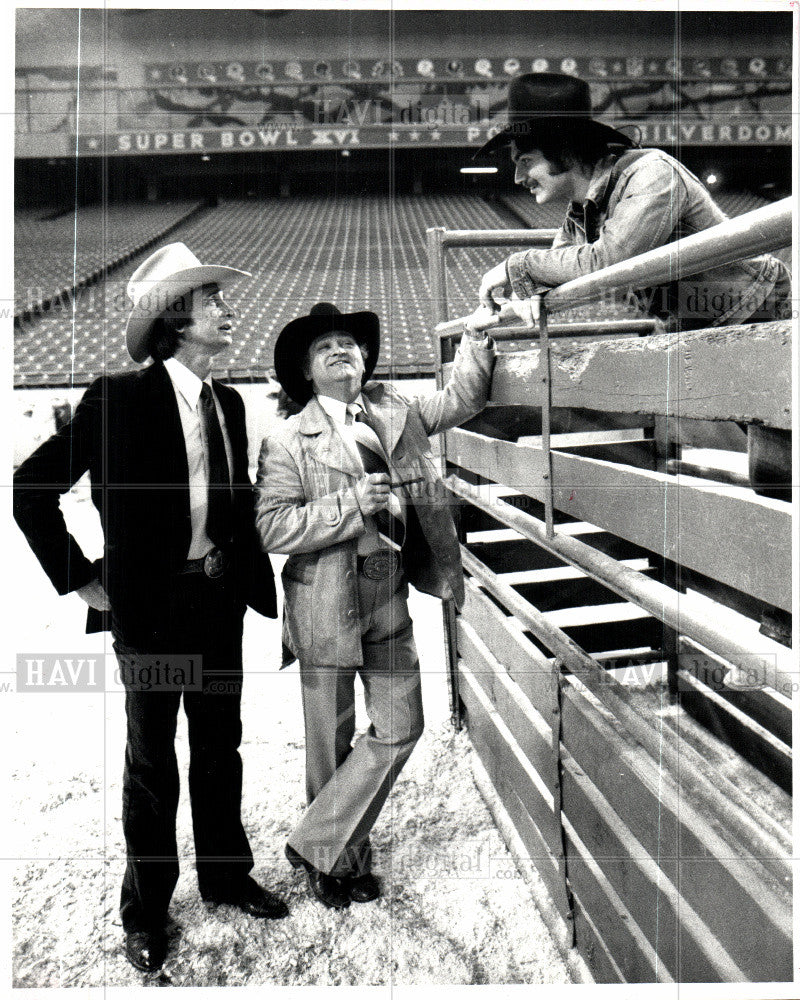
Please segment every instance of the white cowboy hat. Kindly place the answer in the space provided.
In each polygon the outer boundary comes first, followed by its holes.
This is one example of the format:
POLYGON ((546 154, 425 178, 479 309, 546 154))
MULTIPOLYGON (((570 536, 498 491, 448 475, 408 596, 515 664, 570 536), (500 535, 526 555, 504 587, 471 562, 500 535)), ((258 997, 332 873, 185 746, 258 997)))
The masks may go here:
POLYGON ((162 247, 145 260, 136 270, 128 282, 127 293, 134 304, 126 325, 126 346, 131 358, 138 363, 144 362, 150 353, 147 341, 152 322, 181 296, 206 284, 216 284, 222 289, 229 286, 242 277, 251 277, 250 272, 222 265, 203 265, 187 246, 180 241, 162 247))

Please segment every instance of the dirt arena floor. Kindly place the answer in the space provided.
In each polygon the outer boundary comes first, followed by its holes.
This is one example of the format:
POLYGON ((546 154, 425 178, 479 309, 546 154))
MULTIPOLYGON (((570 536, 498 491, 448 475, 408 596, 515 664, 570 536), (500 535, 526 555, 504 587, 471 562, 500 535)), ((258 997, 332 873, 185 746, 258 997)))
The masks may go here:
MULTIPOLYGON (((375 866, 385 885, 382 899, 335 914, 311 899, 305 882, 283 859, 284 840, 303 809, 304 739, 297 666, 278 671, 280 649, 278 624, 248 613, 245 624, 245 685, 243 702, 244 818, 256 859, 254 876, 287 899, 292 913, 282 922, 257 921, 227 907, 209 910, 198 896, 193 868, 190 814, 186 794, 182 794, 178 824, 181 875, 170 910, 174 921, 169 957, 159 977, 144 977, 125 961, 117 898, 125 860, 121 823, 121 781, 124 741, 123 695, 114 681, 109 636, 83 636, 84 607, 74 594, 58 599, 17 531, 11 533, 8 555, 15 569, 14 644, 16 651, 96 656, 105 668, 107 693, 18 693, 14 696, 13 774, 10 805, 11 841, 5 852, 12 870, 13 986, 26 988, 161 985, 185 986, 487 984, 569 983, 568 973, 474 783, 469 738, 450 727, 439 602, 414 594, 412 605, 423 674, 426 730, 374 830, 375 866)), ((68 498, 68 515, 89 551, 100 542, 93 511, 86 493, 68 498)), ((185 718, 179 723, 178 752, 185 793, 187 753, 185 718)), ((365 724, 363 704, 359 704, 359 724, 365 724)))

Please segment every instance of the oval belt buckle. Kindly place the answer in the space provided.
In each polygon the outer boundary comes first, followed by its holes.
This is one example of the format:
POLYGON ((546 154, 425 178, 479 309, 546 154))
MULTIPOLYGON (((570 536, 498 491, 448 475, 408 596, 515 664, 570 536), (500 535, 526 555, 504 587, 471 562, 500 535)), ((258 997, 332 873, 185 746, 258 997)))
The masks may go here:
POLYGON ((387 580, 397 572, 400 561, 398 553, 394 549, 384 548, 373 552, 365 556, 362 571, 367 578, 374 582, 381 582, 387 580))
POLYGON ((215 547, 210 550, 204 558, 203 569, 206 576, 211 579, 216 579, 224 574, 226 567, 226 559, 225 555, 220 549, 215 547))

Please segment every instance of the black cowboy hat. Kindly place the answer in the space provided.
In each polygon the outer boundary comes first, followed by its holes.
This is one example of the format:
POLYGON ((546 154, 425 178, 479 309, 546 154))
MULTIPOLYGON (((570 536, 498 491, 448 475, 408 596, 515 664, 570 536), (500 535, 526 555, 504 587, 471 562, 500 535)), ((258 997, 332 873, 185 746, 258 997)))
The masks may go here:
POLYGON ((475 153, 475 157, 493 153, 499 148, 514 141, 515 137, 534 136, 549 129, 579 126, 584 130, 590 130, 609 142, 631 147, 635 142, 622 132, 592 118, 590 89, 585 81, 569 75, 552 73, 530 73, 514 77, 509 83, 507 107, 507 123, 475 153))
POLYGON ((366 347, 367 353, 362 384, 371 377, 378 359, 380 344, 379 318, 374 312, 364 311, 346 314, 330 303, 319 303, 312 307, 308 315, 292 320, 281 331, 274 346, 274 366, 277 380, 287 394, 298 404, 305 405, 312 396, 312 386, 302 373, 308 348, 316 337, 336 332, 349 333, 357 343, 366 347))

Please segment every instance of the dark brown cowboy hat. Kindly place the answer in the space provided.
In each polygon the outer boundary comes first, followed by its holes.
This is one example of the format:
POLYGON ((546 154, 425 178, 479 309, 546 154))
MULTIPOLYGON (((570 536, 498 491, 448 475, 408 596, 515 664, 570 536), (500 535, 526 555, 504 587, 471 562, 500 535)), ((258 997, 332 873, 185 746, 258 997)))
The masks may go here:
POLYGON ((363 345, 367 351, 363 383, 371 377, 378 359, 380 344, 379 318, 374 312, 364 311, 346 314, 330 303, 319 303, 311 308, 309 314, 293 320, 282 329, 276 341, 274 351, 274 366, 277 380, 288 395, 298 404, 305 405, 312 396, 312 385, 302 372, 308 349, 316 337, 336 332, 349 333, 359 345, 363 345))
POLYGON ((475 153, 475 157, 489 154, 523 136, 530 137, 553 129, 578 126, 584 130, 591 130, 609 142, 631 147, 635 142, 622 132, 592 118, 590 89, 585 81, 569 75, 550 73, 530 73, 514 77, 509 83, 506 124, 475 153))

